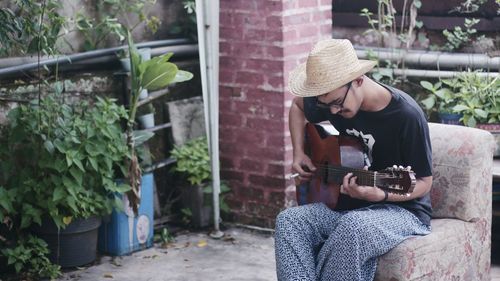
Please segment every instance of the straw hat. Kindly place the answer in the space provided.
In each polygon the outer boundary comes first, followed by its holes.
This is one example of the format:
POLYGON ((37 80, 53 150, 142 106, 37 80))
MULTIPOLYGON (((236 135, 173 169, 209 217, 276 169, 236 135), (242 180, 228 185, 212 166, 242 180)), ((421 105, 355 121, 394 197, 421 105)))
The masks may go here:
POLYGON ((317 42, 308 56, 306 63, 300 65, 290 73, 289 84, 289 88, 292 94, 301 97, 318 96, 327 93, 344 85, 369 71, 375 66, 376 62, 368 60, 359 60, 350 41, 345 39, 328 39, 317 42))

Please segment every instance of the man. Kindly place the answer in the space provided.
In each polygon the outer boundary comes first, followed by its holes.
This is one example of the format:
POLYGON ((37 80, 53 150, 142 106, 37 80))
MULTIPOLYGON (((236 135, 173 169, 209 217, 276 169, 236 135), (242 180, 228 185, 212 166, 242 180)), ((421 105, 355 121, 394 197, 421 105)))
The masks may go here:
POLYGON ((430 234, 431 207, 429 193, 432 182, 431 159, 431 149, 427 122, 421 109, 411 97, 402 91, 378 83, 363 75, 374 67, 375 62, 358 59, 354 49, 348 40, 330 39, 318 42, 310 53, 306 62, 295 69, 290 75, 289 88, 295 96, 289 114, 289 123, 293 147, 293 172, 298 173, 301 182, 306 183, 310 180, 316 168, 304 151, 305 120, 315 123, 327 120, 331 122, 341 135, 357 136, 366 146, 372 170, 380 170, 390 166, 411 166, 417 179, 414 191, 408 196, 389 194, 374 186, 358 186, 355 177, 350 173, 343 178, 339 203, 342 207, 332 210, 322 203, 315 203, 287 209, 279 214, 276 221, 275 245, 278 280, 373 280, 376 272, 377 257, 389 251, 409 236, 430 234))

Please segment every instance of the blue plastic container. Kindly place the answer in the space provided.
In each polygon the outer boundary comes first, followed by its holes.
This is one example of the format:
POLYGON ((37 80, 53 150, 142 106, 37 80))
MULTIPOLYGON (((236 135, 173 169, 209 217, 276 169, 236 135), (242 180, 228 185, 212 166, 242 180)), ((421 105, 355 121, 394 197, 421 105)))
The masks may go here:
POLYGON ((104 219, 99 231, 98 248, 100 252, 116 256, 129 254, 133 252, 151 247, 153 243, 154 211, 153 200, 153 186, 154 178, 152 173, 142 175, 142 180, 140 192, 141 202, 138 209, 138 215, 135 215, 129 205, 127 196, 123 195, 121 197, 125 211, 118 211, 114 210, 110 216, 110 219, 104 219))

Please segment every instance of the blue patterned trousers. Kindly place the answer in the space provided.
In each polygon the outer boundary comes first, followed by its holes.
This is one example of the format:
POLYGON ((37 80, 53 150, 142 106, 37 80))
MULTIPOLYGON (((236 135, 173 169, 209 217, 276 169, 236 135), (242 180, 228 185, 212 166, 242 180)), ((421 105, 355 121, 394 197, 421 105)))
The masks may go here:
POLYGON ((279 281, 292 280, 318 280, 327 281, 344 280, 349 281, 374 279, 377 262, 377 257, 389 251, 407 238, 416 235, 425 235, 431 232, 429 227, 421 223, 419 219, 410 212, 403 208, 392 204, 378 204, 363 208, 347 211, 338 212, 330 209, 322 203, 315 203, 287 209, 281 212, 276 219, 275 246, 277 276, 279 281))

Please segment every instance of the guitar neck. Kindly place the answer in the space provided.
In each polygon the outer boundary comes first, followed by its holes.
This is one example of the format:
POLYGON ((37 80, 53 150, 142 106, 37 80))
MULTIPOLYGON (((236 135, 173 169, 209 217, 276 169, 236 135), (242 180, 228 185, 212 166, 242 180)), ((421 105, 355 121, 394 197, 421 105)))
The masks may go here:
POLYGON ((376 186, 376 172, 359 169, 356 169, 338 166, 332 166, 330 165, 319 170, 321 171, 319 172, 327 174, 328 182, 332 182, 340 184, 343 182, 343 177, 349 173, 351 173, 358 178, 356 181, 358 185, 372 186, 376 186))

